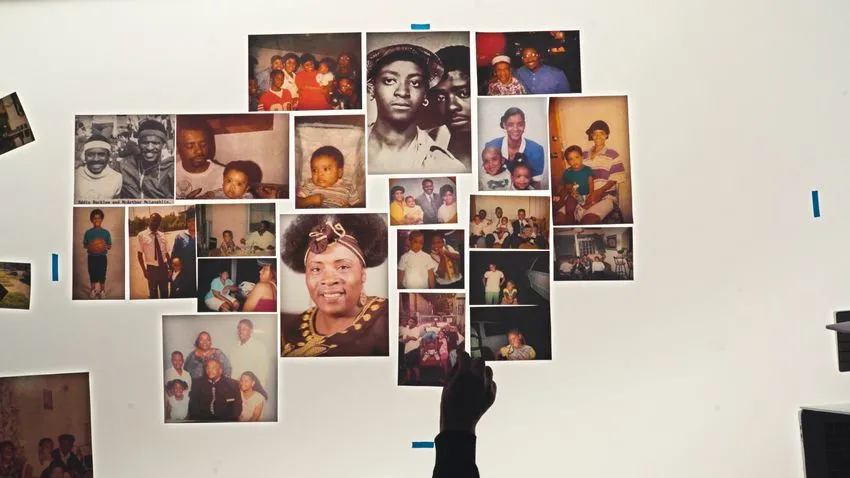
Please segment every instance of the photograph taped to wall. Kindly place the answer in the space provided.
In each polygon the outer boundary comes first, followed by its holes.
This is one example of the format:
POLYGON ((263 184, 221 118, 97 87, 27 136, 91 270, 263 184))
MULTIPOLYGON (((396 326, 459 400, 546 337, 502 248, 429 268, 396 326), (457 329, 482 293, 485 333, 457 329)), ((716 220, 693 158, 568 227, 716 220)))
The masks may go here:
POLYGON ((475 358, 482 358, 486 361, 501 360, 513 361, 536 360, 552 360, 552 346, 550 312, 548 306, 514 306, 510 307, 470 307, 470 355, 475 358))
POLYGON ((163 391, 165 423, 251 422, 276 422, 278 398, 277 314, 247 315, 163 315, 163 391))
POLYGON ((15 477, 57 477, 70 476, 90 478, 94 476, 93 463, 93 445, 91 441, 91 409, 89 373, 66 373, 8 377, 0 377, 0 428, 2 435, 0 469, 2 476, 15 477))
POLYGON ((345 214, 311 214, 281 215, 280 220, 282 265, 280 269, 281 297, 281 340, 283 357, 319 357, 389 356, 388 282, 387 255, 388 231, 385 215, 370 213, 349 213, 345 214))
POLYGON ((457 362, 458 354, 464 351, 466 339, 465 306, 465 296, 461 293, 399 293, 398 364, 398 385, 435 386, 442 386, 448 377, 449 373, 457 362))
POLYGON ((514 98, 481 98, 478 102, 478 167, 479 191, 544 190, 549 189, 547 120, 548 102, 547 98, 512 97, 514 98))
POLYGON ((74 207, 73 212, 73 273, 72 300, 125 300, 125 255, 126 247, 124 231, 126 220, 124 207, 74 207))
POLYGON ((128 239, 130 299, 169 299, 192 298, 196 297, 196 280, 195 269, 197 249, 196 240, 196 214, 194 206, 143 206, 128 208, 128 239))
POLYGON ((27 263, 11 262, 0 262, 0 309, 22 309, 27 310, 30 308, 31 296, 31 264, 27 263))
POLYGON ((469 301, 471 305, 542 305, 549 306, 550 296, 550 260, 548 251, 472 251, 469 258, 470 264, 468 269, 470 274, 469 301))
POLYGON ((177 115, 176 140, 178 159, 176 170, 176 185, 177 199, 279 199, 288 197, 289 158, 289 115, 259 114, 207 114, 203 115, 177 115))
POLYGON ((414 230, 397 230, 397 289, 464 289, 463 275, 465 269, 464 258, 464 230, 434 230, 414 229, 414 230))
POLYGON ((597 96, 593 97, 569 97, 551 98, 549 108, 552 187, 553 221, 555 225, 626 224, 633 222, 631 186, 631 166, 627 96, 597 96))
POLYGON ((262 312, 273 313, 277 311, 277 275, 275 258, 261 259, 241 258, 243 259, 203 259, 198 262, 198 312, 262 312))
POLYGON ((34 135, 17 93, 12 93, 0 99, 0 156, 20 147, 35 141, 34 135))
POLYGON ((456 177, 399 178, 389 178, 390 196, 389 213, 391 225, 396 226, 402 225, 407 226, 421 224, 431 225, 436 224, 457 224, 457 192, 456 177))
POLYGON ((248 91, 249 95, 249 111, 281 111, 294 110, 301 111, 361 109, 361 57, 362 33, 318 33, 311 34, 249 35, 248 43, 249 63, 248 91))
POLYGON ((252 203, 248 204, 202 204, 197 206, 198 257, 234 257, 249 256, 276 257, 275 222, 275 205, 271 203, 252 203))
POLYGON ((75 127, 74 199, 76 204, 106 204, 111 203, 154 204, 173 203, 174 197, 175 115, 76 115, 75 127))
POLYGON ((549 249, 549 198, 541 196, 470 195, 470 216, 469 243, 471 248, 524 249, 549 249))
POLYGON ((496 96, 538 94, 582 93, 581 76, 580 39, 579 31, 555 31, 489 33, 483 32, 476 33, 476 42, 478 90, 479 96, 496 96))
POLYGON ((471 136, 472 102, 471 98, 469 32, 411 32, 405 33, 367 33, 367 89, 368 93, 367 114, 369 125, 368 166, 369 174, 422 173, 442 174, 471 172, 471 136))
POLYGON ((560 281, 615 280, 634 280, 633 263, 633 236, 632 227, 579 228, 556 228, 553 239, 555 256, 554 265, 555 280, 560 281))
POLYGON ((294 146, 296 183, 296 208, 365 208, 366 191, 365 148, 365 117, 361 115, 335 115, 333 116, 300 116, 295 118, 294 146))

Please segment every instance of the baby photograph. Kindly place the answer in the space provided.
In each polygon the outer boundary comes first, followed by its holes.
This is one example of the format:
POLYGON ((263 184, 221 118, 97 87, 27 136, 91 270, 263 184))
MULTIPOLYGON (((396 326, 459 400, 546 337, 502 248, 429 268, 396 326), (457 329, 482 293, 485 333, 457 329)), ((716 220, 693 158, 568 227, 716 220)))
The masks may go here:
POLYGON ((556 281, 598 281, 602 280, 615 281, 634 279, 633 260, 633 240, 631 227, 582 228, 556 228, 553 239, 555 256, 554 267, 556 281))
POLYGON ((165 315, 162 319, 163 341, 163 379, 164 423, 230 423, 277 422, 278 389, 277 346, 277 314, 245 315, 234 314, 225 316, 207 315, 165 315))
POLYGON ((20 147, 35 141, 34 135, 17 93, 12 93, 4 97, 0 98, 0 156, 20 147))
POLYGON ((385 214, 365 213, 331 214, 281 214, 279 221, 281 236, 281 331, 282 357, 385 357, 389 355, 389 314, 387 257, 388 228, 385 214))
POLYGON ((368 33, 366 40, 367 58, 366 64, 367 100, 366 107, 369 126, 368 147, 368 168, 370 174, 422 173, 441 174, 466 173, 471 171, 472 140, 471 135, 472 109, 470 74, 470 32, 410 32, 406 33, 368 33))
POLYGON ((390 201, 389 212, 391 226, 424 224, 428 225, 439 224, 454 224, 458 223, 457 210, 457 195, 456 176, 448 177, 398 178, 389 178, 390 201))
POLYGON ((277 294, 276 259, 216 259, 206 258, 198 261, 198 312, 269 312, 273 313, 277 311, 277 294))
POLYGON ((548 251, 471 251, 469 259, 470 263, 469 270, 470 275, 469 300, 471 305, 544 305, 548 307, 550 287, 550 260, 548 251))
POLYGON ((502 360, 507 361, 552 360, 552 345, 550 312, 548 306, 482 307, 471 307, 470 312, 470 355, 475 358, 482 358, 486 361, 502 360))
POLYGON ((397 288, 402 289, 464 289, 464 232, 460 230, 414 230, 397 230, 397 288))
POLYGON ((142 204, 162 204, 174 202, 175 144, 175 115, 76 115, 75 126, 74 200, 76 204, 98 204, 119 203, 142 204))
POLYGON ((335 115, 333 116, 300 116, 295 118, 294 147, 295 163, 296 193, 295 208, 362 208, 366 206, 365 135, 365 117, 361 115, 335 115))
POLYGON ((197 247, 196 242, 196 212, 194 206, 146 206, 128 208, 128 252, 130 291, 130 299, 169 299, 192 298, 196 296, 195 268, 197 247))
POLYGON ((176 174, 177 199, 201 199, 224 200, 251 199, 284 199, 288 197, 288 166, 289 118, 285 115, 264 114, 260 115, 242 114, 207 114, 203 115, 178 115, 176 139, 178 158, 176 174))
POLYGON ((125 299, 125 263, 126 237, 124 231, 126 220, 124 207, 74 207, 73 212, 73 273, 72 300, 101 300, 105 299, 120 300, 125 299))
POLYGON ((30 308, 31 292, 31 264, 27 263, 9 262, 0 262, 0 309, 23 309, 27 310, 30 308))
POLYGON ((439 387, 444 384, 457 361, 458 354, 463 351, 466 343, 465 298, 463 293, 399 293, 398 361, 398 385, 425 386, 439 387))
POLYGON ((214 257, 257 256, 276 257, 275 222, 275 205, 271 203, 251 203, 247 204, 202 204, 197 206, 198 257, 214 257))
POLYGON ((506 249, 549 249, 549 209, 548 198, 543 196, 470 195, 470 212, 469 243, 471 248, 506 249))

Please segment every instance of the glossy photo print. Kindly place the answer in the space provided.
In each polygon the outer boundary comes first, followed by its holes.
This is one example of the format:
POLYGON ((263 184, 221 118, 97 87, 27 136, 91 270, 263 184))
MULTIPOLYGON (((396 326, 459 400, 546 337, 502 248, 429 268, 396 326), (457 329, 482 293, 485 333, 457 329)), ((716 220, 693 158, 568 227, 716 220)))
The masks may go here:
POLYGON ((466 343, 465 296, 461 293, 399 293, 398 359, 398 385, 425 386, 442 386, 457 361, 458 354, 463 351, 466 343))
POLYGON ((557 228, 553 238, 555 258, 554 263, 555 281, 628 281, 634 279, 634 269, 633 236, 631 227, 579 228, 557 228))
POLYGON ((542 196, 471 195, 469 199, 470 209, 469 242, 471 248, 532 250, 549 248, 549 210, 548 197, 542 196))
POLYGON ((30 308, 31 294, 31 264, 27 263, 9 262, 0 262, 0 309, 23 309, 27 310, 30 308))
POLYGON ((469 258, 470 264, 469 300, 471 305, 544 305, 548 307, 550 299, 550 260, 548 251, 472 251, 469 258))
POLYGON ((464 289, 463 279, 465 267, 464 260, 464 231, 457 230, 434 229, 430 230, 416 229, 399 229, 397 233, 397 289, 464 289))
POLYGON ((245 256, 276 257, 277 243, 275 237, 275 205, 271 203, 249 203, 247 204, 201 204, 196 207, 196 223, 198 238, 198 257, 241 257, 245 256))
POLYGON ((17 93, 12 93, 0 99, 0 156, 13 150, 35 141, 35 138, 17 93))
POLYGON ((73 274, 72 299, 77 300, 125 300, 125 271, 126 237, 124 231, 126 220, 124 207, 74 207, 73 212, 73 274))
POLYGON ((276 262, 275 258, 263 259, 240 258, 242 259, 202 259, 198 261, 198 312, 264 312, 273 313, 277 311, 277 279, 276 262))
POLYGON ((444 224, 454 224, 458 222, 457 205, 458 194, 456 182, 456 177, 394 178, 389 179, 390 201, 389 206, 390 224, 394 226, 402 226, 444 224))
POLYGON ((552 345, 550 312, 548 306, 504 306, 502 307, 471 307, 470 312, 470 353, 472 357, 479 357, 487 361, 513 361, 552 360, 552 345))
POLYGON ((196 297, 196 272, 195 268, 197 251, 196 236, 196 212, 194 206, 144 206, 128 208, 128 239, 130 299, 187 299, 196 297))

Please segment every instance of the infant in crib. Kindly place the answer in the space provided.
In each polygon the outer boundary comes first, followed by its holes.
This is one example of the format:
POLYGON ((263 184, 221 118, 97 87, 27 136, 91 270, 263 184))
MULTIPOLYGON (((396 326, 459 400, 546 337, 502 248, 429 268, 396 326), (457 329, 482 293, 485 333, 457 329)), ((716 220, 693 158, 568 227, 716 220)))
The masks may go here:
POLYGON ((362 207, 359 192, 353 183, 343 178, 345 161, 343 155, 340 150, 332 146, 322 146, 314 151, 310 159, 311 176, 308 182, 300 186, 296 196, 296 208, 337 208, 362 207))

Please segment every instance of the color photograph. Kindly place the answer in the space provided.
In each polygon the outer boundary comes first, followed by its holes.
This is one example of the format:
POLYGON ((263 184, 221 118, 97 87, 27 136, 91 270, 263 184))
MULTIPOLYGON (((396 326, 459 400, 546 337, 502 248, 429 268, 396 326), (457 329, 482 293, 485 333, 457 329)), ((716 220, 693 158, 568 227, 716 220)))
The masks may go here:
POLYGON ((548 307, 550 287, 550 260, 548 251, 471 251, 469 259, 470 263, 469 270, 470 276, 469 299, 470 305, 544 305, 548 307))
POLYGON ((389 214, 390 218, 390 224, 394 226, 405 226, 423 224, 427 225, 440 224, 454 224, 458 223, 457 214, 457 194, 456 177, 398 178, 389 178, 390 196, 389 214))
POLYGON ((633 236, 631 227, 607 227, 605 228, 557 228, 553 238, 555 256, 554 267, 556 281, 626 281, 634 279, 633 260, 633 236))
POLYGON ((276 259, 202 259, 198 261, 198 312, 269 312, 273 313, 277 311, 277 288, 276 259))
POLYGON ((206 315, 163 315, 163 394, 165 423, 277 422, 278 387, 277 352, 277 314, 241 316, 237 314, 224 316, 206 315))
POLYGON ((74 207, 73 212, 73 273, 72 300, 125 300, 125 256, 126 246, 124 229, 126 222, 124 207, 74 207))
POLYGON ((414 230, 397 230, 397 283, 398 289, 463 289, 464 259, 464 232, 460 230, 414 230))
POLYGON ((398 362, 398 385, 425 386, 440 387, 444 384, 452 368, 457 362, 458 353, 464 350, 466 337, 465 308, 464 294, 442 293, 399 293, 398 362))
POLYGON ((389 355, 389 317, 387 251, 388 243, 388 229, 385 215, 370 213, 353 214, 312 214, 282 215, 279 221, 281 233, 281 294, 285 299, 281 301, 281 357, 361 357, 389 355))
POLYGON ((250 204, 203 204, 197 206, 198 257, 226 257, 257 256, 276 257, 275 222, 275 205, 271 203, 252 203, 250 204))
POLYGON ((548 306, 513 307, 471 307, 470 312, 470 353, 472 357, 482 358, 486 361, 507 361, 552 360, 552 344, 550 314, 548 306))
POLYGON ((469 242, 471 248, 507 249, 549 249, 549 211, 548 198, 543 196, 470 195, 470 211, 469 242))
POLYGON ((27 263, 5 262, 0 262, 0 309, 23 309, 27 310, 30 308, 31 290, 31 264, 27 263))
POLYGON ((195 269, 197 249, 196 240, 196 219, 195 206, 146 206, 129 208, 128 213, 130 299, 175 299, 196 297, 196 278, 195 269))
POLYGON ((35 140, 32 130, 17 93, 13 93, 0 99, 0 156, 32 142, 35 140))

